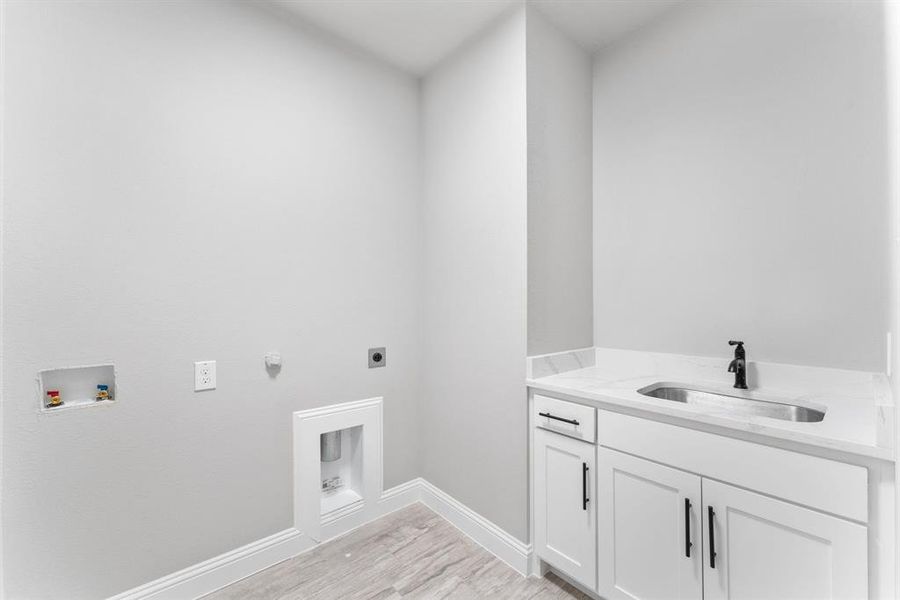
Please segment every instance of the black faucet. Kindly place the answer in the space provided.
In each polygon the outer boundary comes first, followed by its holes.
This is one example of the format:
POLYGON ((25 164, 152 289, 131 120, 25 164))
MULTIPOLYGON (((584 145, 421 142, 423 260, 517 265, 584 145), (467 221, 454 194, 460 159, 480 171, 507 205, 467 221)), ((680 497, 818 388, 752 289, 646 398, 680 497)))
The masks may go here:
POLYGON ((735 346, 734 358, 729 365, 728 370, 729 373, 735 373, 735 382, 734 387, 740 389, 747 389, 746 376, 746 356, 742 341, 730 340, 728 345, 735 346))

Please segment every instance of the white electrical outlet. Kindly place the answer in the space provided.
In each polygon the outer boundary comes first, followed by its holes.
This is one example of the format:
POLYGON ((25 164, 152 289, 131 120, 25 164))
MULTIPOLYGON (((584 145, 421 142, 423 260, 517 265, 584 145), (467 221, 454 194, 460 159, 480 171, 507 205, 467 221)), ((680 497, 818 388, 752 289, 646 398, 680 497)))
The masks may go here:
POLYGON ((216 361, 202 361, 194 363, 195 386, 193 390, 197 391, 216 389, 216 361))

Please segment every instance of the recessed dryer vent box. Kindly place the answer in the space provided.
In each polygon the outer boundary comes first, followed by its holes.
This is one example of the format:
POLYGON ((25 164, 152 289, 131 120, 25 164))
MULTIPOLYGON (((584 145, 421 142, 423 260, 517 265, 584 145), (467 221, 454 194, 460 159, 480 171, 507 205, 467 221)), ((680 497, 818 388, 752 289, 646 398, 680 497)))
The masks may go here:
POLYGON ((295 528, 317 542, 333 538, 378 516, 378 505, 383 491, 382 442, 382 398, 378 397, 301 411, 293 413, 294 433, 294 506, 295 528))
POLYGON ((323 521, 328 522, 341 511, 363 500, 362 492, 363 480, 363 425, 320 434, 321 500, 321 514, 323 521))
POLYGON ((39 371, 38 376, 39 408, 44 413, 60 412, 70 409, 113 404, 117 399, 115 368, 111 363, 101 365, 66 367, 39 371), (58 392, 60 403, 54 406, 50 392, 58 392))

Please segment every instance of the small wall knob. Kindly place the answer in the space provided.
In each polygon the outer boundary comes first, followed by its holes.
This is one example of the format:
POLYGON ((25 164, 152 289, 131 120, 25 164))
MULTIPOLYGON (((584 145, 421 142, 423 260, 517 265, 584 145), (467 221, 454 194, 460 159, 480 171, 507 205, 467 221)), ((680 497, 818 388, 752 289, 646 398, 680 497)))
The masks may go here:
POLYGON ((276 352, 270 352, 265 354, 265 364, 268 369, 276 369, 281 367, 282 363, 282 358, 280 354, 276 352))

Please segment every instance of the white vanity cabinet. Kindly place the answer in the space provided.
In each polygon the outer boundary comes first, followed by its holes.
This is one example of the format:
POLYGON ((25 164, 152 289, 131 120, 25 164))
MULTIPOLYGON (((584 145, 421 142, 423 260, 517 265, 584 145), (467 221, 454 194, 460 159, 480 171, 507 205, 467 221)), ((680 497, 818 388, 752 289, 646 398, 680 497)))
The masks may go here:
POLYGON ((598 448, 598 521, 599 547, 598 592, 608 600, 694 599, 717 600, 745 598, 756 600, 812 599, 867 599, 867 529, 863 525, 605 448, 598 448))
POLYGON ((534 545, 537 556, 605 600, 843 599, 862 600, 869 598, 868 471, 865 467, 631 415, 627 415, 542 396, 532 396, 532 497, 534 545))
POLYGON ((598 448, 598 498, 599 548, 598 591, 607 600, 659 599, 680 600, 701 600, 703 593, 703 557, 701 477, 604 448, 598 448))

